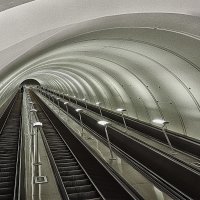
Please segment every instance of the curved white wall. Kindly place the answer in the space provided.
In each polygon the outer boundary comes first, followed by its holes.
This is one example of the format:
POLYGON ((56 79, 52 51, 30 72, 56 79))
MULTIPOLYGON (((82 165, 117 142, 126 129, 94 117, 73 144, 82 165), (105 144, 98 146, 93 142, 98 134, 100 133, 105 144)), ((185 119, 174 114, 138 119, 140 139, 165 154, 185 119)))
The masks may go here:
POLYGON ((29 78, 34 78, 45 86, 68 93, 79 98, 87 97, 92 104, 100 100, 105 107, 114 110, 118 107, 124 107, 128 110, 127 114, 143 121, 151 123, 154 118, 162 118, 170 122, 169 129, 199 139, 200 97, 199 87, 200 83, 200 58, 199 54, 200 44, 199 40, 200 20, 198 16, 197 1, 184 1, 185 5, 180 6, 180 1, 173 1, 173 6, 169 3, 153 5, 153 1, 141 1, 135 6, 136 1, 127 1, 127 5, 122 1, 88 1, 58 1, 58 4, 36 1, 0 13, 6 21, 3 25, 11 32, 11 28, 16 31, 15 38, 13 32, 3 37, 8 39, 1 43, 0 59, 2 60, 0 77, 1 99, 5 98, 7 93, 15 90, 22 81, 29 78), (17 15, 16 24, 12 24, 9 20, 13 14, 17 15), (21 17, 29 10, 27 19, 21 17), (31 25, 26 21, 30 20, 38 25, 31 25), (24 31, 18 30, 17 25, 21 25, 24 31), (54 6, 55 13, 51 13, 54 6), (65 13, 66 9, 70 11, 65 13))

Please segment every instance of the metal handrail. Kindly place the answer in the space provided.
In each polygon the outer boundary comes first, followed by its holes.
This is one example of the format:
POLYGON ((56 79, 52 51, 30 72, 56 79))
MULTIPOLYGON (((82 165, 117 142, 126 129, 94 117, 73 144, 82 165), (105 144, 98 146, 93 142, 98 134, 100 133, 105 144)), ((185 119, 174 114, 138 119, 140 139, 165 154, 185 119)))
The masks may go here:
MULTIPOLYGON (((22 128, 21 130, 22 119, 20 115, 20 119, 19 134, 18 144, 17 155, 16 167, 15 174, 15 178, 14 195, 13 200, 18 200, 18 195, 19 181, 18 183, 19 179, 19 174, 20 162, 20 158, 21 142, 21 132, 22 128)), ((9 117, 11 113, 17 99, 16 93, 15 96, 10 102, 5 110, 6 113, 6 109, 8 109, 10 105, 10 109, 5 120, 0 132, 0 136, 2 132, 9 117), (12 106, 11 104, 12 102, 12 106)))
POLYGON ((0 118, 1 118, 6 110, 9 106, 11 102, 12 102, 18 91, 17 89, 17 91, 10 95, 5 102, 1 105, 0 109, 2 109, 1 112, 0 118), (1 108, 4 107, 3 109, 1 108), (6 103, 6 107, 5 105, 6 103))
POLYGON ((45 146, 46 152, 47 150, 48 157, 50 161, 52 168, 53 171, 59 187, 58 187, 60 191, 61 195, 64 200, 69 200, 69 198, 67 192, 65 188, 62 180, 57 167, 55 164, 55 162, 49 146, 45 137, 44 133, 42 129, 42 127, 40 127, 40 132, 45 146))
MULTIPOLYGON (((52 169, 54 173, 55 177, 57 181, 56 182, 59 187, 58 187, 60 191, 61 197, 62 195, 63 200, 69 200, 69 197, 68 196, 65 188, 60 175, 56 165, 55 164, 52 153, 51 152, 48 144, 43 131, 42 127, 39 128, 42 139, 48 156, 49 160, 51 164, 52 169)), ((38 121, 39 121, 37 114, 34 112, 33 114, 37 122, 38 121)))
MULTIPOLYGON (((64 200, 69 200, 69 198, 67 194, 67 192, 65 188, 62 180, 57 167, 55 163, 54 159, 48 144, 42 128, 43 127, 38 128, 40 129, 40 133, 42 137, 43 142, 48 155, 48 157, 50 161, 52 168, 53 171, 56 179, 57 181, 57 185, 60 187, 58 187, 60 191, 61 195, 63 199, 64 200)), ((36 113, 33 113, 35 117, 37 120, 38 121, 39 121, 38 117, 36 113)))
MULTIPOLYGON (((20 126, 20 130, 19 134, 20 138, 19 137, 18 151, 18 155, 17 159, 18 165, 18 170, 17 169, 16 167, 16 172, 18 171, 18 178, 18 182, 15 183, 16 190, 18 187, 18 191, 16 191, 15 196, 16 197, 12 199, 15 200, 25 200, 26 198, 25 192, 23 193, 22 194, 22 189, 24 186, 24 177, 25 172, 24 153, 24 147, 23 149, 24 143, 23 135, 24 125, 24 118, 22 114, 23 108, 22 106, 21 108, 21 113, 20 126)), ((23 106, 23 98, 24 96, 22 94, 22 104, 23 106)))
POLYGON ((22 181, 21 182, 22 174, 22 156, 21 158, 22 152, 22 132, 23 128, 21 127, 23 127, 22 122, 22 118, 21 116, 20 122, 19 139, 18 143, 17 158, 16 166, 15 179, 14 196, 13 200, 21 200, 21 189, 22 183, 21 185, 22 181))
POLYGON ((97 191, 100 195, 103 200, 105 200, 104 196, 103 195, 96 186, 94 182, 92 180, 89 175, 85 170, 83 166, 81 164, 77 158, 74 154, 70 147, 68 145, 65 141, 60 133, 54 125, 53 123, 46 113, 42 107, 41 105, 41 107, 42 109, 45 114, 52 124, 52 125, 55 129, 65 144, 69 150, 70 152, 74 157, 76 161, 80 166, 86 175, 93 185, 97 191))
MULTIPOLYGON (((160 177, 150 170, 136 160, 131 157, 123 151, 114 145, 112 143, 112 148, 116 149, 114 150, 116 151, 123 155, 129 163, 133 164, 140 172, 146 176, 151 180, 158 186, 161 186, 165 192, 169 194, 171 193, 174 197, 174 193, 172 194, 170 190, 175 190, 177 191, 176 194, 181 199, 183 198, 184 200, 183 196, 189 198, 188 196, 179 190, 162 178, 160 177), (167 189, 162 186, 163 184, 164 183, 167 185, 168 189, 167 189), (146 170, 148 172, 143 172, 146 170), (153 175, 154 179, 152 177, 153 175), (154 180, 155 178, 156 180, 156 181, 154 180)), ((107 145, 107 141, 103 138, 95 133, 92 129, 85 125, 83 126, 88 129, 91 132, 97 136, 103 143, 107 145)), ((75 117, 70 114, 68 114, 70 117, 78 123, 81 123, 75 117)), ((72 107, 74 107, 73 104, 72 107)), ((87 113, 84 114, 87 115, 87 113)), ((154 149, 153 147, 152 149, 154 149)))
MULTIPOLYGON (((199 159, 199 154, 194 152, 198 152, 200 151, 194 149, 196 148, 200 148, 200 140, 198 140, 194 138, 192 138, 170 130, 166 130, 169 138, 170 136, 176 140, 184 141, 190 145, 195 144, 195 146, 193 150, 188 149, 190 148, 185 148, 179 147, 175 145, 176 151, 184 152, 185 155, 191 156, 196 159, 199 159)), ((142 125, 143 126, 149 129, 150 127, 150 130, 162 132, 162 128, 159 128, 159 127, 149 123, 130 117, 126 115, 124 115, 124 116, 127 121, 128 119, 131 124, 131 122, 136 123, 140 126, 142 125)), ((111 114, 117 117, 121 117, 118 113, 106 108, 101 108, 103 111, 111 114)), ((143 135, 146 137, 150 137, 154 139, 158 142, 163 144, 164 145, 168 145, 165 143, 165 139, 161 137, 161 142, 158 138, 148 135, 143 135)), ((118 125, 121 126, 121 123, 109 117, 104 116, 104 118, 109 120, 118 125)), ((82 108, 86 109, 83 102, 79 99, 77 99, 79 106, 84 107, 82 108)), ((97 108, 96 105, 90 104, 92 103, 86 103, 89 105, 97 108)), ((91 113, 97 114, 97 112, 90 110, 91 113)), ((65 95, 65 97, 69 99, 69 101, 71 97, 65 95)), ((131 130, 133 130, 134 128, 130 126, 128 128, 131 130)), ((140 132, 143 134, 147 134, 140 131, 142 130, 136 130, 140 132)), ((73 104, 71 105, 76 104, 74 102, 69 102, 73 104)), ((194 168, 196 167, 191 167, 194 168)))
MULTIPOLYGON (((9 117, 13 107, 16 101, 16 96, 15 96, 8 105, 4 112, 5 115, 5 113, 9 107, 10 105, 10 110, 9 110, 6 118, 4 122, 2 128, 1 126, 0 135, 1 135, 5 125, 8 119, 8 117, 9 117)), ((1 118, 3 116, 2 114, 1 118)))
MULTIPOLYGON (((192 166, 186 162, 181 161, 183 160, 178 159, 175 157, 154 147, 144 142, 143 141, 129 135, 125 134, 125 133, 120 131, 118 128, 112 126, 109 128, 111 128, 122 134, 127 137, 140 143, 146 146, 147 146, 152 149, 159 152, 161 154, 168 157, 176 162, 180 163, 180 165, 183 165, 190 168, 190 170, 193 170, 198 173, 200 172, 200 170, 192 166)), ((68 113, 68 115, 70 115, 73 119, 79 123, 80 123, 75 117, 68 113)), ((84 112, 85 115, 89 117, 91 117, 89 113, 86 113, 84 112)), ((89 128, 89 129, 91 128, 87 127, 84 123, 83 125, 85 128, 89 128)), ((75 109, 74 105, 72 103, 71 107, 73 107, 75 109)), ((65 110, 61 109, 66 113, 67 114, 65 111, 65 110)))
MULTIPOLYGON (((97 153, 93 150, 92 149, 92 148, 88 146, 76 135, 74 130, 69 127, 61 120, 65 127, 66 126, 70 131, 79 141, 97 160, 112 177, 127 191, 134 199, 137 198, 137 200, 141 199, 141 196, 131 187, 130 186, 126 181, 126 180, 121 177, 108 165, 107 164, 104 159, 99 158, 97 153)), ((84 171, 87 175, 89 179, 93 184, 97 190, 101 195, 101 193, 95 185, 91 178, 90 177, 79 162, 75 155, 71 152, 73 154, 77 161, 80 165, 84 171)), ((70 114, 68 114, 70 117, 78 123, 80 123, 79 121, 70 114)), ((52 124, 59 134, 65 143, 66 143, 62 136, 61 136, 59 132, 53 124, 52 124)), ((105 199, 103 196, 102 194, 102 198, 105 199)), ((70 150, 70 151, 72 150, 68 147, 70 150)), ((63 111, 65 112, 64 109, 63 111)), ((48 118, 47 114, 46 115, 48 118)), ((50 118, 49 120, 51 121, 50 118)), ((68 146, 67 143, 66 145, 68 146)))
MULTIPOLYGON (((190 198, 185 194, 183 193, 165 180, 150 170, 142 164, 140 163, 136 160, 131 157, 126 153, 117 147, 113 144, 112 143, 112 148, 117 152, 122 155, 126 159, 128 163, 130 163, 137 168, 138 171, 143 174, 151 180, 155 185, 160 186, 161 186, 166 193, 170 194, 170 191, 164 187, 162 186, 164 182, 169 188, 177 191, 176 195, 182 194, 178 197, 181 199, 182 199, 182 195, 188 198, 190 198), (153 175, 154 179, 152 177, 153 175), (144 171, 146 170, 147 172, 144 171), (157 182, 154 181, 156 180, 157 182)), ((95 135, 95 137, 99 138, 100 141, 106 145, 107 145, 107 141, 101 136, 97 134, 90 128, 86 125, 83 126, 90 132, 95 135)), ((117 175, 109 165, 107 165, 110 169, 116 176, 116 178, 118 178, 118 180, 122 179, 124 183, 125 182, 127 181, 122 178, 124 177, 119 177, 117 175)), ((80 122, 70 114, 69 114, 73 120, 74 120, 78 123, 80 122)), ((105 162, 102 158, 100 163, 103 162, 105 162)), ((126 185, 126 187, 130 188, 128 187, 128 183, 124 185, 126 185)), ((91 149, 91 151, 93 151, 96 155, 96 152, 91 149)), ((172 195, 174 196, 173 193, 172 195)), ((88 148, 90 148, 89 146, 88 148)))
MULTIPOLYGON (((151 128, 157 130, 161 131, 161 128, 150 123, 136 119, 132 117, 128 116, 124 114, 125 119, 127 119, 131 121, 136 122, 143 125, 151 128)), ((186 139, 189 141, 196 142, 198 144, 200 144, 200 140, 198 140, 194 138, 188 137, 190 136, 183 135, 177 132, 171 130, 167 130, 167 133, 172 135, 186 139)), ((104 107, 101 107, 101 109, 112 114, 114 114, 119 117, 120 117, 120 114, 114 111, 104 107)), ((89 105, 95 108, 98 108, 98 106, 96 106, 96 105, 89 102, 87 102, 87 105, 89 105)), ((75 99, 74 97, 70 96, 63 95, 66 97, 70 99, 71 97, 71 99, 75 99)), ((81 99, 76 98, 76 101, 82 103, 83 103, 81 99)), ((116 121, 111 119, 112 118, 108 118, 110 120, 114 121, 116 123, 120 124, 120 123, 116 121)), ((97 115, 97 113, 91 110, 89 111, 96 113, 97 115)), ((51 90, 48 91, 52 92, 51 90)), ((71 102, 74 104, 76 103, 71 102)), ((81 106, 84 108, 86 107, 81 106)), ((108 117, 104 116, 106 118, 108 117)), ((129 128, 131 128, 130 126, 129 128)))

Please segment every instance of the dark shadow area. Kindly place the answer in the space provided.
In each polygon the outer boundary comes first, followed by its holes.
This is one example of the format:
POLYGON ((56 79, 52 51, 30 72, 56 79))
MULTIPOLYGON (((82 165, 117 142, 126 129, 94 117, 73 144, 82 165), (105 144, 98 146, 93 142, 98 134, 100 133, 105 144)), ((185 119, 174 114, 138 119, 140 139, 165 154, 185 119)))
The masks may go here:
POLYGON ((20 86, 27 85, 40 85, 40 83, 34 79, 27 79, 23 81, 20 85, 20 86))

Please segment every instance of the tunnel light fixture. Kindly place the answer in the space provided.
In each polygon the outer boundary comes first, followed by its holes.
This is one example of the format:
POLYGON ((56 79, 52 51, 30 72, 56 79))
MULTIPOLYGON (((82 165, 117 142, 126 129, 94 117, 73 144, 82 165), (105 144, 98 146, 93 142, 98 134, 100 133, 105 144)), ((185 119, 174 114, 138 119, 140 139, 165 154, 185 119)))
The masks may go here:
POLYGON ((107 127, 109 123, 110 125, 110 122, 103 120, 101 120, 97 122, 99 125, 104 126, 105 131, 108 145, 110 152, 110 160, 116 160, 116 158, 114 158, 113 152, 110 141, 108 132, 107 127))
POLYGON ((29 102, 30 106, 30 109, 32 109, 34 104, 35 103, 31 101, 29 102))
POLYGON ((76 111, 79 115, 80 122, 81 126, 81 135, 83 138, 83 124, 81 114, 81 112, 84 110, 80 108, 77 108, 76 111))
POLYGON ((33 137, 32 130, 33 132, 32 128, 33 122, 32 118, 32 114, 37 112, 37 110, 33 108, 30 110, 30 116, 29 114, 30 119, 29 117, 30 123, 30 135, 32 135, 33 137))
POLYGON ((101 108, 100 104, 101 106, 101 102, 96 102, 96 105, 99 107, 100 115, 103 116, 101 108))
POLYGON ((77 105, 77 97, 74 95, 75 101, 77 105))
POLYGON ((79 108, 78 108, 77 107, 76 112, 80 112, 84 110, 79 108))
POLYGON ((60 98, 58 97, 56 98, 58 103, 58 110, 59 108, 58 112, 58 116, 60 113, 60 103, 59 102, 60 98))
POLYGON ((121 112, 123 112, 127 110, 123 108, 122 108, 117 108, 116 111, 121 112))
POLYGON ((68 106, 69 102, 67 101, 65 101, 64 104, 66 106, 67 114, 69 114, 68 106))
POLYGON ((152 122, 154 123, 163 125, 168 123, 170 123, 162 119, 153 119, 152 122))
POLYGON ((84 98, 81 100, 85 102, 85 107, 87 110, 87 98, 84 98))
POLYGON ((98 120, 98 124, 102 126, 106 126, 111 123, 109 122, 104 120, 100 120, 99 122, 98 120))
POLYGON ((122 117, 124 125, 124 126, 127 132, 128 129, 124 115, 124 113, 123 112, 127 110, 123 108, 117 108, 116 111, 121 112, 122 117))
POLYGON ((35 122, 34 124, 33 122, 33 127, 41 127, 42 125, 42 123, 40 122, 35 122))
POLYGON ((175 150, 172 145, 169 138, 167 133, 166 130, 166 125, 170 123, 162 119, 155 119, 153 120, 152 121, 157 124, 161 124, 162 126, 162 131, 164 135, 171 150, 171 154, 174 155, 178 153, 176 152, 175 151, 175 150))
POLYGON ((37 112, 37 110, 35 109, 31 109, 30 112, 37 112))
POLYGON ((33 127, 36 129, 35 134, 35 138, 33 144, 34 144, 35 154, 34 163, 33 165, 37 166, 41 165, 41 162, 39 162, 39 135, 38 137, 39 132, 39 128, 42 127, 42 123, 38 121, 34 123, 33 122, 33 127))

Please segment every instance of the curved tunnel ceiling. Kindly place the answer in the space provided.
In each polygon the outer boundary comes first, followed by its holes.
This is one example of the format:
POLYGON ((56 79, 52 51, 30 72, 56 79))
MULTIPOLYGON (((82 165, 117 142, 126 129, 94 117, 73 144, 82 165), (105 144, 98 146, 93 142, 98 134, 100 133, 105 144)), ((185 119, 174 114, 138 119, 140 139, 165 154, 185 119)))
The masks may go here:
POLYGON ((0 93, 1 99, 6 98, 6 94, 16 90, 20 83, 27 79, 34 79, 44 86, 63 91, 79 98, 87 97, 92 104, 98 101, 103 102, 104 107, 114 110, 118 107, 126 107, 128 115, 149 123, 155 118, 162 118, 170 122, 168 129, 199 139, 200 99, 199 87, 200 83, 200 34, 199 1, 170 1, 163 3, 148 0, 136 1, 131 0, 121 1, 86 1, 58 1, 57 4, 44 1, 34 1, 0 13, 0 23, 4 29, 0 31, 3 36, 0 47, 1 71, 0 93), (16 22, 9 20, 16 14, 16 22))

